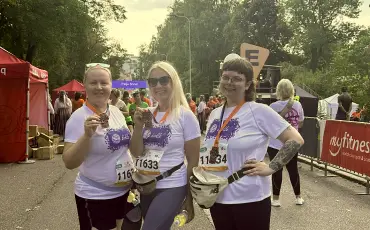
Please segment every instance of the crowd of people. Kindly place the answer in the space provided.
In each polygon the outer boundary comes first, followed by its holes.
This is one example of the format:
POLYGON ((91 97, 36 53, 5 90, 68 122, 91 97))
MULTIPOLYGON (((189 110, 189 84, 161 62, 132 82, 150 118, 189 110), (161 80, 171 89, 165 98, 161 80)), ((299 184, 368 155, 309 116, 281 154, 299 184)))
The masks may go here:
POLYGON ((75 181, 75 199, 81 229, 120 229, 169 230, 179 212, 185 214, 186 222, 190 222, 194 217, 193 199, 201 206, 210 208, 212 218, 216 229, 235 230, 255 229, 266 230, 270 228, 271 205, 278 202, 281 182, 281 170, 287 164, 293 187, 296 194, 296 204, 302 205, 304 200, 300 197, 299 178, 296 164, 296 155, 304 141, 297 130, 302 120, 303 113, 299 102, 293 100, 294 92, 290 81, 280 85, 281 95, 280 102, 270 107, 264 104, 255 102, 256 85, 253 79, 253 68, 250 62, 234 54, 232 58, 226 59, 222 69, 219 88, 221 96, 212 96, 207 99, 202 94, 198 101, 189 94, 184 94, 182 85, 176 69, 168 62, 156 62, 148 69, 149 98, 144 91, 133 92, 131 98, 129 92, 112 89, 112 79, 110 70, 99 64, 89 67, 86 72, 83 80, 87 98, 83 103, 77 95, 73 102, 69 102, 64 92, 58 98, 55 123, 68 119, 65 126, 63 161, 68 169, 80 168, 75 181), (140 193, 140 206, 129 202, 132 193, 140 193), (209 184, 215 182, 214 178, 220 179, 225 184, 209 191, 209 184), (274 188, 272 204, 270 188, 271 184, 270 175, 274 175, 272 182, 274 188), (265 164, 264 158, 268 151, 271 161, 265 164), (270 140, 276 140, 276 145, 270 144, 270 140), (205 131, 204 140, 199 137, 205 131), (245 216, 254 221, 245 221, 245 216))

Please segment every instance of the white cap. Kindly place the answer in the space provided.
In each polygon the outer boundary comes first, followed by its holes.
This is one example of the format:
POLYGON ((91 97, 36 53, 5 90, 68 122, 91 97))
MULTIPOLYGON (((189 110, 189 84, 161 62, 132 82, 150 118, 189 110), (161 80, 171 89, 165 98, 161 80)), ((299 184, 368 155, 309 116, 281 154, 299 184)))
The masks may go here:
POLYGON ((229 54, 225 57, 224 62, 224 63, 231 60, 236 59, 242 58, 237 54, 235 53, 230 53, 232 54, 229 54))

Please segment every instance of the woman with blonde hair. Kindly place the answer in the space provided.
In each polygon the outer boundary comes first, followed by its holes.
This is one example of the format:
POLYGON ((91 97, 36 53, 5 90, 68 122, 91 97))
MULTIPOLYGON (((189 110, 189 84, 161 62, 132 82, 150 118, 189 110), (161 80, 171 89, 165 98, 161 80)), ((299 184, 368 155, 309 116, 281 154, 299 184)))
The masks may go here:
MULTIPOLYGON (((291 81, 287 79, 281 79, 278 84, 276 93, 278 100, 270 105, 271 108, 277 112, 293 127, 297 130, 303 126, 304 114, 302 106, 299 101, 294 100, 295 89, 291 81)), ((301 198, 300 183, 300 179, 299 175, 297 162, 298 154, 298 149, 294 156, 289 162, 286 166, 290 179, 296 198, 296 205, 302 205, 305 201, 301 198)), ((273 193, 272 206, 276 207, 280 207, 281 205, 279 198, 282 181, 282 168, 272 175, 272 183, 273 193)), ((267 150, 270 160, 274 158, 282 147, 283 143, 280 141, 275 139, 271 139, 267 150)))
POLYGON ((75 197, 81 230, 102 229, 121 229, 122 222, 126 213, 128 192, 132 185, 131 176, 134 170, 133 162, 128 150, 131 135, 125 122, 125 118, 117 107, 108 104, 112 88, 112 80, 110 70, 99 65, 94 65, 87 69, 84 79, 84 84, 88 98, 85 104, 79 109, 74 112, 68 121, 66 127, 65 143, 63 155, 63 160, 66 168, 71 169, 79 168, 79 172, 75 181, 75 197))
POLYGON ((192 173, 192 168, 198 165, 200 144, 200 131, 199 124, 195 116, 189 108, 187 101, 185 97, 180 79, 174 67, 170 64, 166 62, 158 62, 151 67, 148 73, 148 83, 150 93, 158 103, 158 107, 146 109, 137 108, 134 117, 135 126, 130 145, 130 151, 136 158, 135 163, 138 173, 133 175, 133 179, 136 183, 138 190, 141 194, 141 204, 144 220, 143 230, 169 230, 174 220, 174 218, 181 210, 182 204, 188 215, 188 222, 194 218, 193 201, 190 191, 187 186, 189 178, 192 173), (148 185, 154 187, 152 190, 148 191, 143 187, 148 185), (185 156, 187 161, 187 167, 185 166, 184 161, 185 156))

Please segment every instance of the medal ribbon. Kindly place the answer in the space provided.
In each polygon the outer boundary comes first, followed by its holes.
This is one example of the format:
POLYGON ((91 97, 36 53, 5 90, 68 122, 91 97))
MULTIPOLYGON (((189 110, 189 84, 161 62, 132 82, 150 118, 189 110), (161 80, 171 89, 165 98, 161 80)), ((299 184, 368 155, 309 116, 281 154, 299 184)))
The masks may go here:
POLYGON ((106 113, 109 113, 109 104, 107 104, 107 111, 105 112, 99 112, 93 105, 88 102, 88 99, 85 103, 86 106, 96 114, 99 115, 106 113))
MULTIPOLYGON (((167 110, 165 114, 159 122, 161 124, 163 124, 166 120, 169 114, 169 110, 167 110)), ((154 112, 153 115, 155 121, 155 118, 157 115, 159 108, 157 107, 154 112)))
POLYGON ((223 130, 231 120, 234 115, 239 111, 245 102, 244 99, 239 105, 234 108, 234 109, 225 121, 226 122, 222 123, 225 107, 227 102, 225 103, 223 107, 220 121, 222 125, 221 126, 216 136, 214 143, 213 148, 218 148, 220 136, 223 130))

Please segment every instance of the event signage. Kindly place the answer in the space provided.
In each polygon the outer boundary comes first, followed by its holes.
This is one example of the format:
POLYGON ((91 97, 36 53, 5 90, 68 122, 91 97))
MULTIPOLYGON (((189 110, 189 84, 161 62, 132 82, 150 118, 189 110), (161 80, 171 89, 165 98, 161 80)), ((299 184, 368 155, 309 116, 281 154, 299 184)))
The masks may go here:
POLYGON ((147 88, 147 82, 145 81, 136 81, 118 80, 113 80, 112 83, 112 87, 115 88, 132 89, 147 88))
POLYGON ((46 75, 45 71, 39 69, 33 66, 30 66, 30 71, 32 75, 36 77, 41 79, 45 79, 47 77, 47 73, 46 75))
POLYGON ((241 44, 240 52, 240 56, 245 58, 249 60, 253 66, 254 78, 257 79, 269 55, 269 50, 265 48, 246 43, 242 43, 244 44, 241 44))
POLYGON ((365 175, 370 176, 370 124, 353 122, 327 120, 326 123, 323 140, 323 145, 321 159, 326 162, 351 170, 365 175))
POLYGON ((0 68, 0 74, 6 76, 6 73, 7 69, 5 68, 0 68))

